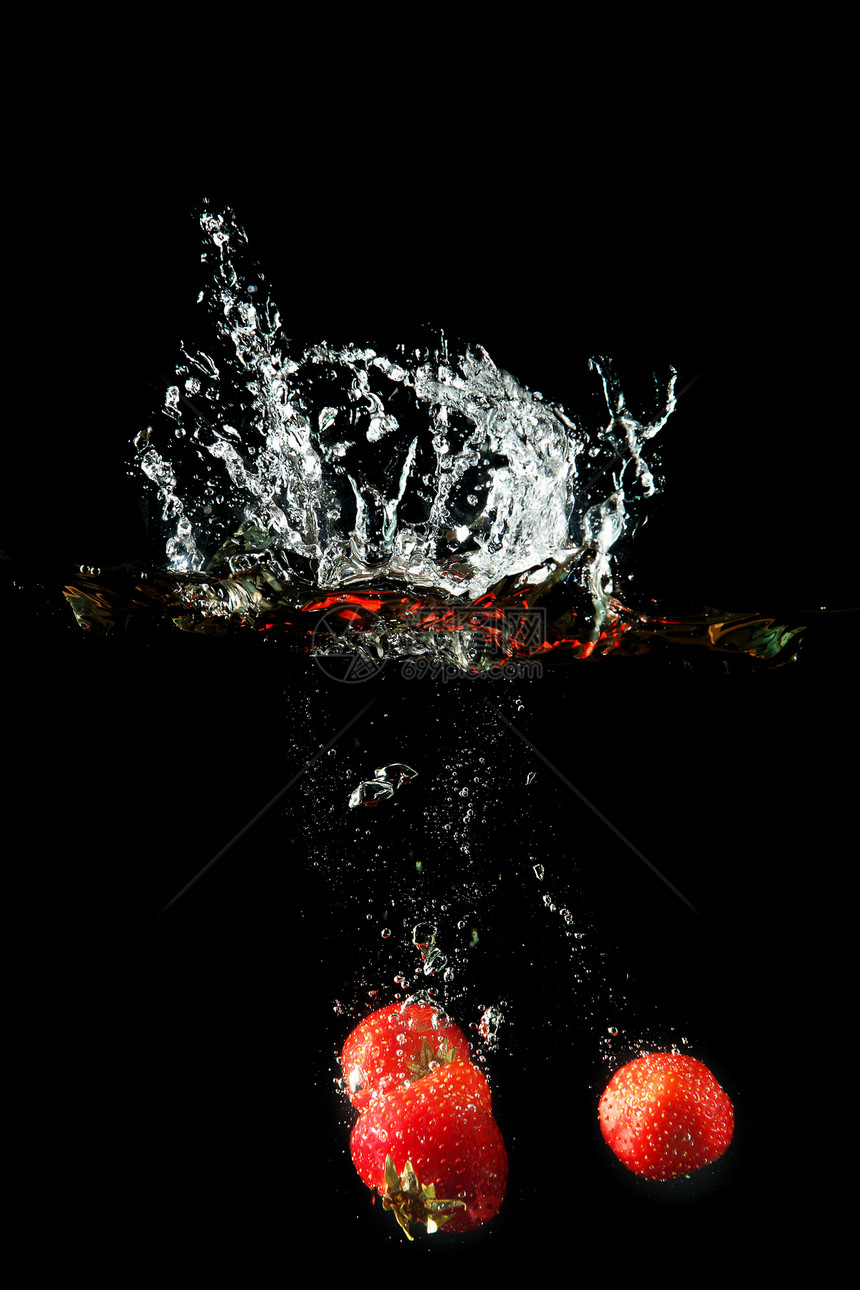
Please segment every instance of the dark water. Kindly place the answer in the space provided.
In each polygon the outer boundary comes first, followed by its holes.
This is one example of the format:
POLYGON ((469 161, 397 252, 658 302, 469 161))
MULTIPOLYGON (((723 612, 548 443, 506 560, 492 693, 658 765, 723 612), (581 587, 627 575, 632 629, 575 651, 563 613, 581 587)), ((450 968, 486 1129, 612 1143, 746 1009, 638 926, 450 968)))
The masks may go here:
MULTIPOLYGON (((702 1245, 758 1230, 762 1199, 807 1187, 785 1182, 793 1144, 772 1130, 790 1098, 771 1072, 815 1032, 815 938, 830 909, 828 877, 850 837, 850 782, 841 742, 851 711, 852 618, 807 633, 795 664, 757 670, 699 666, 668 651, 570 666, 522 683, 408 681, 390 667, 364 685, 342 686, 278 641, 197 636, 165 622, 118 637, 82 633, 60 591, 81 567, 140 566, 146 535, 122 453, 173 353, 194 287, 192 222, 171 198, 149 210, 144 238, 126 210, 105 207, 106 240, 82 230, 120 331, 93 330, 100 311, 88 301, 74 351, 74 434, 55 437, 42 512, 6 535, 5 641, 28 708, 25 728, 45 802, 46 884, 87 908, 111 939, 140 918, 155 925, 155 947, 144 956, 145 1000, 118 1010, 140 1035, 136 1057, 92 1108, 123 1128, 120 1149, 102 1123, 94 1136, 133 1201, 148 1241, 192 1270, 238 1248, 254 1264, 312 1248, 341 1276, 355 1259, 388 1267, 490 1269, 529 1249, 540 1269, 554 1220, 565 1252, 635 1267, 701 1257, 702 1245), (509 1198, 492 1229, 459 1247, 426 1241, 409 1248, 357 1179, 348 1156, 349 1118, 334 1086, 336 1049, 361 1012, 395 998, 395 975, 419 967, 410 929, 430 909, 454 977, 431 982, 466 1028, 492 1006, 502 1015, 497 1048, 484 1055, 512 1165, 509 1198), (642 1045, 675 1043, 711 1064, 734 1099, 738 1137, 712 1190, 698 1183, 693 1204, 631 1186, 607 1161, 595 1134, 594 1105, 614 1060, 642 1045), (419 775, 374 811, 350 811, 348 793, 378 767, 398 760, 419 775), (122 247, 136 268, 115 291, 112 265, 122 247), (71 839, 81 860, 69 874, 71 839)), ((432 312, 483 343, 527 382, 573 401, 586 380, 566 360, 600 346, 643 363, 665 359, 697 380, 680 403, 661 450, 666 484, 629 557, 636 585, 682 613, 707 605, 765 616, 852 606, 853 525, 836 499, 850 468, 846 434, 810 442, 815 388, 790 348, 754 347, 723 300, 718 320, 684 295, 643 317, 629 306, 620 325, 614 283, 625 281, 627 300, 653 299, 656 279, 580 273, 577 261, 520 243, 489 270, 479 247, 393 235, 356 251, 339 237, 339 218, 286 239, 267 202, 251 203, 263 259, 308 336, 407 328, 432 312)))

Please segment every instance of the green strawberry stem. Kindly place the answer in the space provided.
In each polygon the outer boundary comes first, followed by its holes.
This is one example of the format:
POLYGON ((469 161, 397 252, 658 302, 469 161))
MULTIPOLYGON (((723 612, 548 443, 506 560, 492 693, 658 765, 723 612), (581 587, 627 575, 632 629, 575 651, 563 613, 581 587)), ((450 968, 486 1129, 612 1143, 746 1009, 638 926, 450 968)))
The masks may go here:
POLYGON ((414 1082, 430 1073, 438 1064, 450 1064, 457 1055, 454 1050, 448 1046, 446 1039, 442 1038, 438 1051, 434 1051, 428 1040, 424 1036, 417 1060, 408 1063, 408 1068, 410 1075, 410 1082, 414 1082))
POLYGON ((383 1196, 383 1208, 392 1212, 408 1239, 413 1240, 409 1227, 410 1222, 424 1222, 429 1233, 435 1232, 449 1220, 458 1207, 466 1208, 464 1201, 457 1199, 436 1199, 434 1185, 420 1186, 411 1163, 407 1161, 403 1175, 399 1176, 390 1154, 386 1159, 384 1170, 385 1192, 383 1196))

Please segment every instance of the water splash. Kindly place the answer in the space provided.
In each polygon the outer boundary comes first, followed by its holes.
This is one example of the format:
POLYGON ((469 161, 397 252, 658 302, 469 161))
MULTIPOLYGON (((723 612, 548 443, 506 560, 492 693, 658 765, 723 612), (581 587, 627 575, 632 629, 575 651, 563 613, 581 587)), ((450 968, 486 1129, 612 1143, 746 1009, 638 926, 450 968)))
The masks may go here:
POLYGON ((654 376, 651 394, 634 412, 613 362, 603 355, 589 360, 600 412, 574 413, 528 389, 479 346, 458 349, 440 332, 421 345, 399 343, 387 354, 369 346, 317 342, 305 347, 290 341, 233 212, 205 209, 201 214, 203 347, 183 346, 174 376, 151 423, 136 435, 129 468, 153 503, 151 567, 143 573, 83 571, 64 591, 79 623, 87 629, 115 629, 146 612, 170 618, 183 630, 208 634, 249 630, 280 635, 299 653, 362 659, 354 680, 371 678, 386 660, 430 660, 461 675, 487 675, 528 659, 551 665, 595 656, 640 654, 660 645, 699 647, 770 665, 791 659, 805 621, 709 609, 675 617, 625 604, 616 593, 618 550, 658 488, 652 442, 676 408, 674 369, 654 376))
POLYGON ((654 473, 643 452, 675 408, 675 370, 655 378, 651 406, 634 416, 610 359, 596 356, 589 365, 602 389, 605 413, 599 421, 569 414, 498 367, 482 346, 455 352, 442 333, 420 348, 399 344, 391 355, 351 344, 339 348, 323 341, 301 349, 286 339, 277 307, 260 290, 262 275, 246 255, 246 237, 231 213, 206 211, 199 218, 208 273, 199 301, 208 319, 207 349, 184 349, 161 409, 135 440, 134 468, 154 497, 166 573, 193 576, 173 585, 199 619, 226 619, 276 607, 305 608, 310 597, 360 587, 400 588, 422 599, 476 603, 502 586, 535 600, 563 578, 587 591, 596 629, 613 613, 610 554, 625 530, 632 507, 655 493, 654 473))
POLYGON ((292 588, 335 589, 371 580, 388 580, 475 600, 504 578, 516 577, 540 584, 552 569, 591 554, 592 586, 599 597, 605 590, 608 554, 623 530, 631 498, 652 496, 656 485, 642 451, 675 409, 673 369, 655 384, 653 404, 641 420, 632 415, 609 358, 590 360, 603 388, 606 414, 603 424, 588 426, 496 366, 483 347, 453 353, 443 335, 423 349, 398 345, 393 357, 351 344, 340 348, 321 342, 300 351, 284 336, 279 313, 270 300, 257 298, 259 271, 244 261, 245 236, 230 213, 203 213, 200 223, 211 271, 199 299, 209 316, 211 352, 185 350, 158 416, 136 439, 137 467, 157 492, 168 570, 233 574, 256 563, 268 567, 292 588))

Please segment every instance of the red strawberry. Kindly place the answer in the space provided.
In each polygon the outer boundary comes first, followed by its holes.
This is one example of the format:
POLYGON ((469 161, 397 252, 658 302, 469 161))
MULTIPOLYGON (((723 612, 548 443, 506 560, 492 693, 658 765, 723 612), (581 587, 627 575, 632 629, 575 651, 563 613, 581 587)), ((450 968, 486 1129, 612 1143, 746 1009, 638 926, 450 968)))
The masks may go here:
POLYGON ((424 1076, 439 1065, 455 1060, 469 1061, 469 1048, 465 1035, 436 1008, 428 1004, 393 1004, 370 1015, 355 1028, 346 1040, 340 1059, 348 1095, 355 1106, 363 1110, 373 1098, 383 1096, 424 1076))
POLYGON ((599 1102, 599 1123, 604 1139, 623 1164, 635 1174, 650 1179, 667 1180, 700 1168, 722 1156, 731 1141, 734 1124, 733 1109, 729 1098, 704 1064, 690 1056, 674 1053, 655 1053, 633 1060, 614 1074, 599 1102))
POLYGON ((365 1184, 381 1193, 385 1207, 390 1208, 408 1237, 410 1221, 426 1223, 429 1232, 445 1225, 447 1231, 464 1232, 480 1227, 496 1215, 504 1197, 509 1167, 503 1140, 490 1108, 490 1093, 484 1076, 472 1064, 456 1061, 439 1068, 418 1081, 373 1102, 354 1126, 351 1142, 353 1161, 365 1184))

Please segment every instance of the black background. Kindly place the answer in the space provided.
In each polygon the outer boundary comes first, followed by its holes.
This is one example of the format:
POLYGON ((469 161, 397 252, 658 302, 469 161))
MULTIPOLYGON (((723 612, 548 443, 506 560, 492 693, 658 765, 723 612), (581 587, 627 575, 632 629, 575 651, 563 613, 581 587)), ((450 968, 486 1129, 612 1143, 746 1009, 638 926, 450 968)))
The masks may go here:
POLYGON ((632 555, 636 589, 684 608, 706 604, 762 611, 851 604, 853 437, 829 398, 832 354, 807 252, 785 260, 778 172, 733 161, 715 137, 675 158, 634 146, 637 166, 597 163, 585 138, 562 150, 477 119, 392 133, 388 116, 360 128, 320 132, 309 120, 273 140, 267 167, 227 155, 203 168, 187 142, 179 159, 136 137, 131 160, 93 146, 57 171, 57 186, 20 199, 32 314, 23 367, 27 396, 6 485, 13 573, 5 593, 14 707, 23 705, 22 762, 41 790, 39 890, 65 917, 73 964, 100 944, 87 1025, 71 1023, 65 1060, 87 1092, 64 1101, 65 1134, 99 1160, 105 1210, 121 1212, 124 1259, 152 1256, 196 1273, 237 1255, 247 1270, 311 1252, 332 1272, 501 1267, 527 1249, 537 1271, 565 1256, 604 1260, 608 1272, 731 1253, 761 1227, 762 1204, 785 1210, 807 1203, 813 1121, 794 1096, 799 1049, 821 1021, 811 986, 850 799, 841 739, 848 720, 848 631, 810 634, 796 665, 746 676, 645 658, 574 665, 522 689, 521 731, 698 909, 695 915, 478 701, 474 685, 408 686, 388 672, 365 687, 335 687, 277 649, 161 631, 116 640, 85 637, 58 594, 67 569, 143 560, 145 531, 126 466, 129 442, 160 400, 183 338, 193 337, 199 274, 196 214, 203 197, 233 205, 293 334, 396 343, 426 321, 485 346, 498 364, 575 411, 592 352, 644 369, 672 362, 686 391, 659 441, 665 484, 632 555), (484 957, 471 964, 462 1006, 505 998, 508 1020, 488 1065, 512 1167, 510 1192, 498 1221, 477 1239, 406 1242, 356 1179, 348 1154, 348 1117, 335 1089, 333 1055, 365 1005, 376 945, 354 911, 367 893, 397 892, 403 837, 419 836, 432 776, 486 744, 499 761, 504 806, 481 834, 488 893, 484 957), (524 878, 526 848, 546 860, 547 883, 589 928, 591 992, 602 972, 633 1032, 680 1036, 719 1073, 737 1106, 738 1136, 715 1187, 694 1200, 630 1186, 594 1137, 603 1037, 618 1008, 577 998, 559 929, 524 878), (287 794, 159 918, 159 911, 371 697, 376 704, 354 727, 357 758, 421 762, 422 774, 397 814, 373 816, 393 869, 366 868, 342 802, 321 818, 319 834, 352 857, 335 884, 306 860, 314 798, 287 794), (139 923, 146 943, 118 1001, 111 998, 139 923), (530 799, 521 786, 530 769, 539 771, 530 799))

